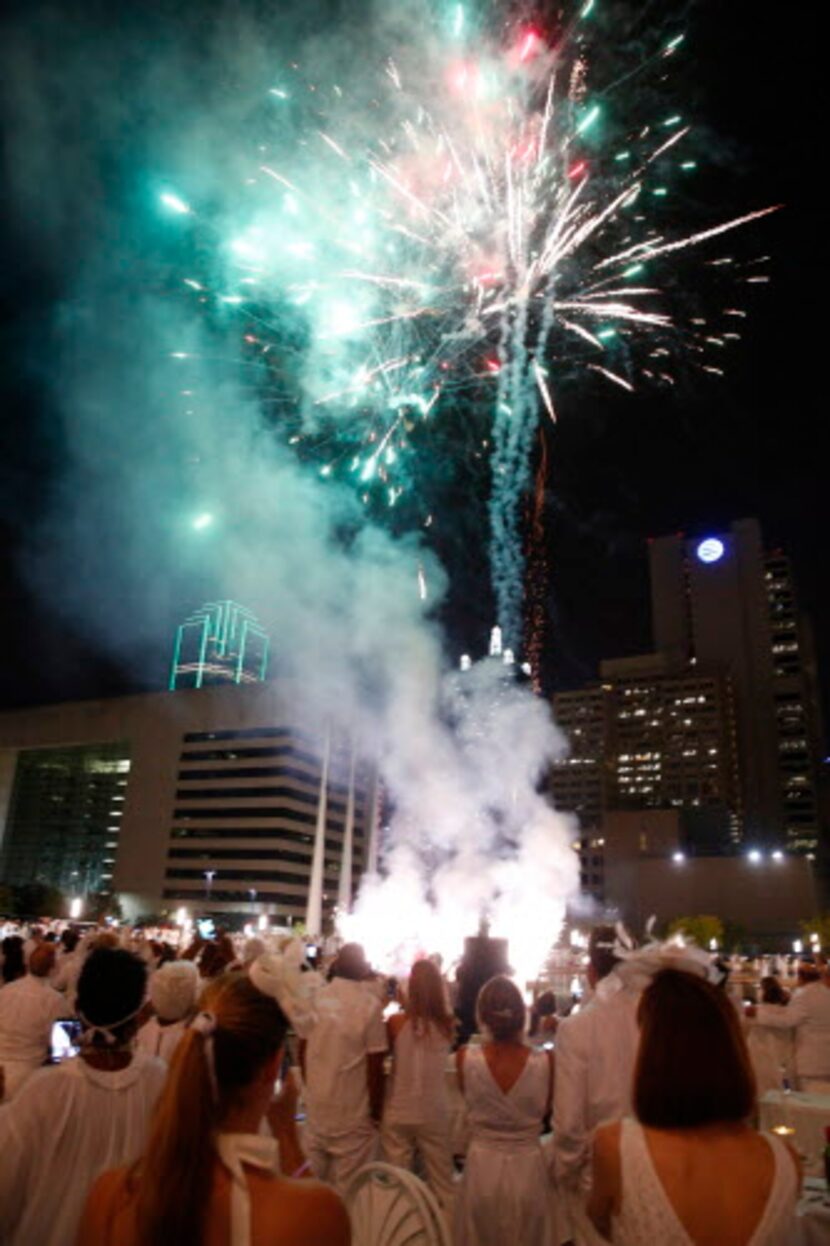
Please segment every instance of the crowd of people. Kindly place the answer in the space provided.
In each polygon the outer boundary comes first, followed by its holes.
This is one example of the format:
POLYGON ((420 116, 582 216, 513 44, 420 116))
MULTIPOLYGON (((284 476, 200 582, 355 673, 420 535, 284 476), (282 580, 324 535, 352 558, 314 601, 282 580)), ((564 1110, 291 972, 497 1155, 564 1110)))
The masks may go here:
POLYGON ((134 932, 48 930, 35 925, 6 935, 0 970, 0 1242, 10 1246, 144 1246, 167 1242, 191 1246, 344 1246, 351 1241, 348 1202, 356 1174, 375 1158, 424 1178, 453 1246, 589 1246, 606 1241, 627 1246, 790 1246, 802 1175, 798 1156, 784 1139, 758 1131, 757 1094, 768 1082, 830 1093, 830 971, 818 964, 802 964, 791 996, 775 978, 764 978, 758 1004, 736 1002, 714 957, 681 942, 623 946, 613 928, 597 927, 589 939, 586 989, 576 1007, 544 988, 528 1007, 518 984, 502 972, 476 986, 475 1032, 461 1043, 453 993, 437 958, 420 957, 402 982, 374 973, 359 945, 343 945, 320 972, 309 968, 300 942, 218 936, 181 946, 134 932), (54 1060, 56 1028, 65 1040, 62 1058, 54 1060))

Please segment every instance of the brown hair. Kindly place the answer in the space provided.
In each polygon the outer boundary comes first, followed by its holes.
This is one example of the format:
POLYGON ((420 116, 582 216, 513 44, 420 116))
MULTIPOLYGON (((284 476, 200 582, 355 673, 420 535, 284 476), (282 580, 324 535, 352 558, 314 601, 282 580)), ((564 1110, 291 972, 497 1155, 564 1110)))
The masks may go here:
POLYGON ((430 1023, 449 1040, 452 1036, 456 1019, 448 1006, 440 973, 433 961, 421 959, 414 963, 406 991, 406 1014, 412 1022, 416 1035, 426 1034, 430 1023))
POLYGON ((615 927, 610 925, 600 925, 593 928, 590 935, 588 951, 590 963, 599 981, 605 978, 619 962, 619 957, 613 952, 617 944, 617 932, 615 927))
POLYGON ((546 1017, 555 1016, 556 1010, 556 996, 552 990, 547 990, 537 997, 532 1006, 529 1035, 534 1036, 540 1031, 542 1019, 546 1017))
POLYGON ((28 966, 30 974, 36 977, 44 978, 48 976, 55 964, 56 954, 55 944, 49 943, 42 943, 35 947, 31 953, 28 966))
POLYGON ((639 1121, 654 1128, 691 1128, 713 1122, 742 1122, 752 1115, 756 1099, 756 1082, 736 1011, 726 994, 699 976, 673 969, 659 972, 641 997, 638 1014, 641 1033, 634 1077, 633 1105, 639 1121))
POLYGON ((283 1045, 288 1021, 275 1001, 255 988, 245 974, 229 973, 209 983, 200 1001, 200 1008, 212 1014, 217 1026, 209 1038, 196 1029, 188 1028, 175 1050, 164 1088, 157 1105, 145 1153, 130 1174, 130 1187, 136 1198, 137 1239, 142 1242, 174 1242, 179 1246, 201 1246, 215 1160, 213 1135, 241 1092, 252 1083, 269 1058, 283 1045), (214 1091, 209 1062, 212 1058, 215 1077, 214 1091))
POLYGON ((522 1035, 525 1026, 526 1016, 525 1005, 520 992, 513 982, 505 976, 501 975, 492 978, 480 989, 477 1000, 476 1011, 479 1028, 486 1028, 495 1042, 514 1040, 522 1035))
POLYGON ((764 1004, 785 1005, 789 1000, 789 993, 782 985, 776 976, 770 975, 761 978, 760 982, 761 994, 761 1000, 764 1004))

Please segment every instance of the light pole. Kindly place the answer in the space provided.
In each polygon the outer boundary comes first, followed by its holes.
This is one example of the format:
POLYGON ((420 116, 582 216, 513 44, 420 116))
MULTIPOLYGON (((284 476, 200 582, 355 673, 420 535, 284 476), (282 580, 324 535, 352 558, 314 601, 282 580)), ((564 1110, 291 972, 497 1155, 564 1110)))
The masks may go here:
POLYGON ((212 883, 216 874, 216 870, 205 870, 206 888, 206 897, 207 901, 210 901, 212 888, 212 883))

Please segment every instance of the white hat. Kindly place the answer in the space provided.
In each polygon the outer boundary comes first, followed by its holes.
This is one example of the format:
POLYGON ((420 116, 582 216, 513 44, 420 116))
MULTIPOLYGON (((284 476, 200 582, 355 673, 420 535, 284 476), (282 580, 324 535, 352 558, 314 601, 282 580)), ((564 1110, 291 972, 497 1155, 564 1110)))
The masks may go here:
POLYGON ((166 1021, 178 1021, 194 1008, 199 986, 198 970, 192 961, 177 960, 165 963, 151 976, 149 988, 150 999, 159 1017, 166 1021))

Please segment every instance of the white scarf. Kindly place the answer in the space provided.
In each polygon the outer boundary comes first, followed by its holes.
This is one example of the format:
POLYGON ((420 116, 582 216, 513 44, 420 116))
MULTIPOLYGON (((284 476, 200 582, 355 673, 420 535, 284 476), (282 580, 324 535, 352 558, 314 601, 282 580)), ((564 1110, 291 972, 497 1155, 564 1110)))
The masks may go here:
POLYGON ((231 1246, 250 1246, 251 1236, 251 1208, 249 1187, 243 1164, 259 1168, 273 1174, 279 1174, 279 1152, 276 1140, 266 1135, 233 1133, 219 1133, 215 1139, 217 1153, 232 1177, 231 1200, 231 1246))

